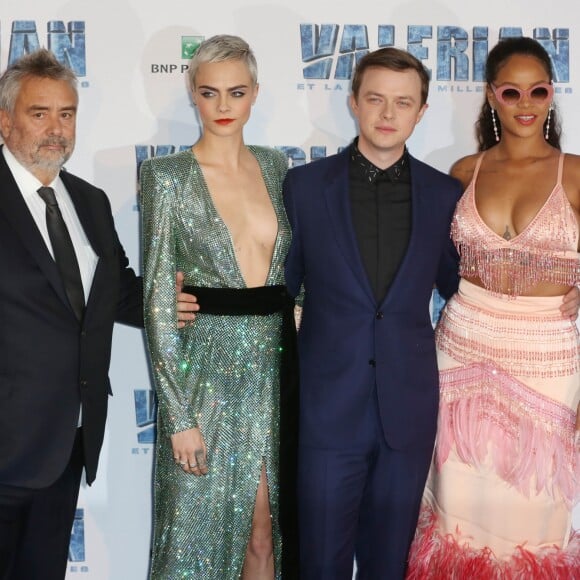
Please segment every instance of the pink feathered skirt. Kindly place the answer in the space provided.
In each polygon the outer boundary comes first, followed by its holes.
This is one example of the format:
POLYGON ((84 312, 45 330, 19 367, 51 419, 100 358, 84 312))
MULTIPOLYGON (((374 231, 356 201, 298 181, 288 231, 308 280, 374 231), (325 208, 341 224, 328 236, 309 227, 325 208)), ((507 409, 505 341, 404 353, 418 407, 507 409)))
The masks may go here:
POLYGON ((411 550, 408 579, 568 580, 580 577, 580 535, 572 532, 572 510, 578 499, 580 464, 575 433, 576 411, 580 396, 580 342, 576 323, 563 319, 559 311, 562 297, 500 297, 463 280, 458 293, 447 305, 437 330, 438 363, 440 370, 441 396, 438 432, 433 462, 427 483, 416 537, 411 550))

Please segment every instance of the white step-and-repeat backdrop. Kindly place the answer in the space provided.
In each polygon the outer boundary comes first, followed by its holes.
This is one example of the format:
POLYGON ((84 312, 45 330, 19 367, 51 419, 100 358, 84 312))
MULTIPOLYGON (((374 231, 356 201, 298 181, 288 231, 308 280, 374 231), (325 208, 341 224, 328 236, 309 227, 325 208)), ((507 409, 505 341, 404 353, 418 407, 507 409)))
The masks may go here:
MULTIPOLYGON (((483 70, 487 52, 502 36, 530 35, 541 41, 551 54, 556 75, 556 100, 564 121, 564 150, 580 153, 580 25, 574 0, 561 0, 549 6, 544 0, 489 0, 477 3, 454 0, 362 0, 340 3, 335 0, 270 0, 258 4, 249 0, 143 2, 139 0, 3 0, 0 6, 0 69, 26 52, 42 46, 50 48, 73 67, 81 81, 77 148, 67 168, 106 190, 111 198, 118 232, 134 267, 140 271, 138 187, 138 166, 143 159, 176 151, 197 141, 199 125, 187 94, 184 74, 191 53, 202 39, 220 32, 242 35, 255 50, 259 66, 260 95, 246 130, 246 142, 281 147, 295 166, 334 153, 350 141, 357 130, 346 105, 354 62, 369 49, 393 45, 409 50, 429 67, 432 77, 428 111, 408 145, 414 155, 446 172, 455 159, 475 150, 473 125, 483 97, 483 70)), ((154 406, 142 331, 116 326, 111 374, 114 396, 110 403, 108 427, 97 481, 91 488, 83 487, 73 533, 67 579, 100 580, 144 580, 147 575, 151 522, 151 473, 154 433, 154 406)), ((576 524, 580 526, 580 512, 576 511, 576 524)))

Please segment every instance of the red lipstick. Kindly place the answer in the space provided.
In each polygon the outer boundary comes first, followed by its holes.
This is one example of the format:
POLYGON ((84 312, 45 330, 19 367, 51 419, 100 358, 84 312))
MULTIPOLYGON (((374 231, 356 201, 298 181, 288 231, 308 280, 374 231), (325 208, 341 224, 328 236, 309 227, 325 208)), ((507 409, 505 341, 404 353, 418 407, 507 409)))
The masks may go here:
POLYGON ((217 124, 224 125, 228 125, 234 121, 234 119, 228 118, 221 118, 223 119, 218 119, 215 121, 217 124))

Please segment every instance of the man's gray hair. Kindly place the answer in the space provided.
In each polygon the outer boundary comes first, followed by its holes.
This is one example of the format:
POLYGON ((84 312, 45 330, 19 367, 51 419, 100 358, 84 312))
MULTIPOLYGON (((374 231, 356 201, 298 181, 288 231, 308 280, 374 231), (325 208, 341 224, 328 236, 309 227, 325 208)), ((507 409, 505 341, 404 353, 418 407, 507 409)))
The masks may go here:
POLYGON ((22 57, 7 68, 0 78, 0 108, 12 114, 23 80, 33 77, 50 79, 60 81, 66 81, 77 96, 77 78, 72 69, 60 63, 52 52, 46 49, 40 49, 22 57))

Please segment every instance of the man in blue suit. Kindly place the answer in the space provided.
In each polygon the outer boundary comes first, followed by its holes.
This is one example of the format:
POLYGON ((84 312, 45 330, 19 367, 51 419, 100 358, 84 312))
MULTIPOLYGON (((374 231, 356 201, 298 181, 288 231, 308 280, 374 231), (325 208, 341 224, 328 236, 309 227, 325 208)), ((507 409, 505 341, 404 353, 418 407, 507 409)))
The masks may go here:
POLYGON ((301 577, 306 580, 351 580, 355 555, 359 579, 394 580, 404 577, 407 555, 416 525, 420 501, 431 458, 436 429, 438 402, 438 376, 433 332, 429 311, 430 295, 435 285, 445 298, 455 292, 458 283, 457 256, 449 237, 450 220, 461 191, 460 183, 410 156, 404 144, 426 111, 429 77, 422 64, 408 53, 391 47, 366 54, 354 73, 350 103, 360 129, 359 137, 340 154, 290 170, 285 183, 285 204, 294 235, 286 266, 287 285, 295 296, 304 287, 303 313, 299 337, 300 373, 300 441, 298 457, 298 494, 300 527, 301 577))

